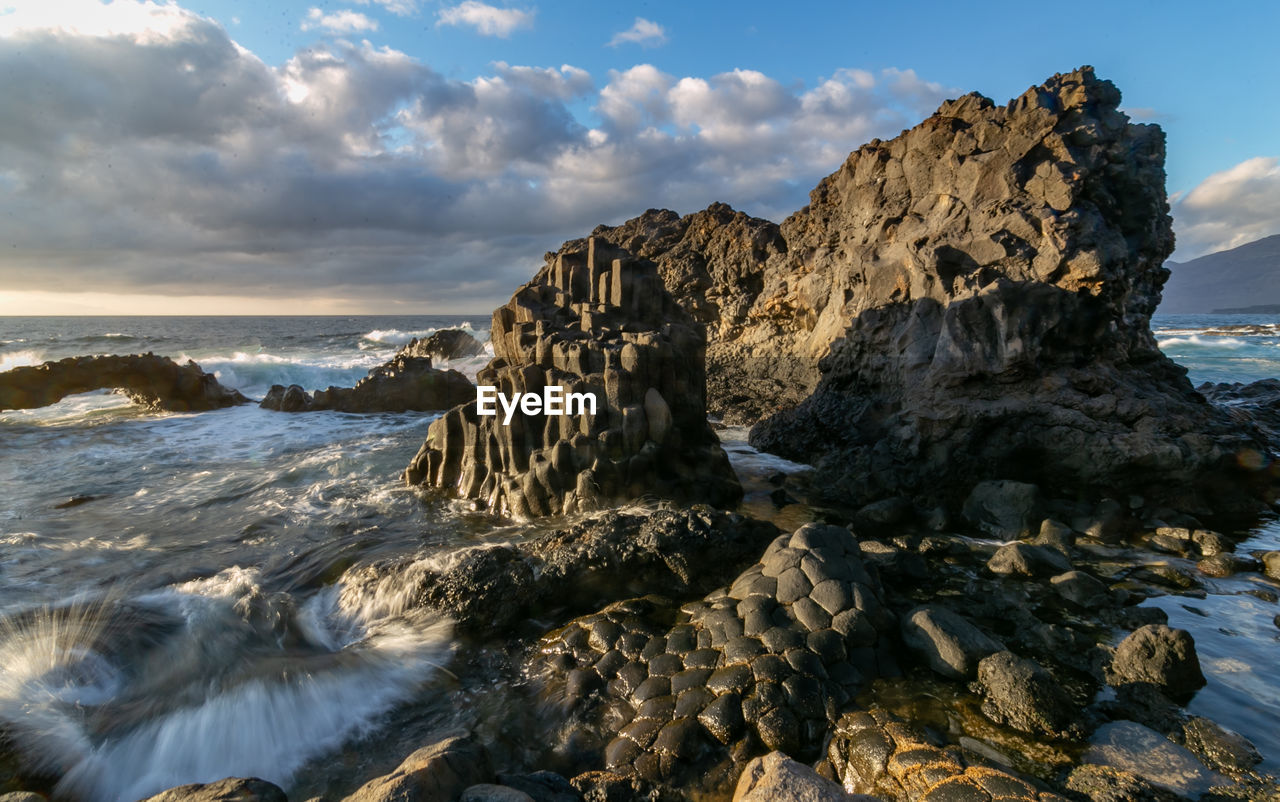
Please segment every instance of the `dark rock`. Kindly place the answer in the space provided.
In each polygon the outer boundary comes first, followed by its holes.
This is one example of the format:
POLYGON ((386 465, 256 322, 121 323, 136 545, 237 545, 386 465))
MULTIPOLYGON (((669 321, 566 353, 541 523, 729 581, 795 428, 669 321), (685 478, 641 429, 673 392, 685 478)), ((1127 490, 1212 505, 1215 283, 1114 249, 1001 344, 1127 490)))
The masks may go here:
POLYGON ((229 778, 214 783, 206 784, 192 784, 176 787, 147 798, 144 802, 287 802, 284 792, 277 786, 269 782, 254 778, 229 778))
POLYGON ((334 387, 317 391, 310 397, 298 384, 287 387, 274 384, 260 405, 264 408, 285 412, 301 412, 326 410, 354 413, 429 411, 445 409, 475 400, 475 386, 459 371, 434 369, 430 358, 398 355, 390 361, 373 369, 351 389, 334 387))
POLYGON ((397 355, 432 358, 444 360, 460 359, 480 355, 483 351, 483 345, 470 334, 462 329, 443 329, 435 332, 425 338, 415 338, 398 350, 397 355))
POLYGON ((1197 563, 1197 569, 1207 576, 1219 578, 1228 577, 1238 573, 1257 570, 1260 566, 1258 562, 1250 557, 1237 555, 1232 553, 1222 552, 1204 558, 1197 563))
POLYGON ((1071 570, 1071 562, 1057 550, 1016 542, 1002 545, 987 563, 988 570, 995 574, 1008 576, 1035 577, 1051 576, 1071 570))
POLYGON ((476 784, 465 789, 459 798, 457 802, 535 802, 534 798, 523 791, 503 785, 491 784, 476 784))
POLYGON ((1019 657, 1005 650, 986 657, 978 665, 978 684, 985 699, 983 711, 990 719, 1029 733, 1057 735, 1069 729, 1074 721, 1078 711, 1068 695, 1051 675, 1035 661, 1019 657))
POLYGON ((541 401, 544 390, 582 399, 575 415, 525 414, 523 406, 505 425, 503 413, 481 416, 473 403, 455 408, 429 426, 427 439, 404 474, 408 484, 451 488, 501 514, 521 518, 595 510, 648 495, 684 502, 705 501, 723 507, 741 499, 742 489, 705 415, 704 333, 664 288, 655 263, 596 238, 567 244, 493 316, 491 336, 495 357, 478 375, 477 384, 498 387, 503 394, 532 393, 541 401))
POLYGON ((192 360, 181 366, 171 359, 148 353, 144 355, 74 357, 35 366, 19 367, 0 374, 0 410, 29 409, 51 405, 70 395, 101 389, 119 389, 134 402, 152 409, 177 412, 204 411, 249 403, 248 399, 235 390, 223 387, 212 374, 206 373, 192 360))
POLYGON ((1180 802, 1186 798, 1159 787, 1132 773, 1106 766, 1086 764, 1073 768, 1065 783, 1067 789, 1092 802, 1180 802))
POLYGON ((1131 721, 1113 721, 1099 727, 1092 736, 1090 748, 1082 756, 1082 763, 1100 765, 1139 777, 1153 785, 1189 798, 1198 799, 1213 787, 1228 782, 1227 778, 1209 769, 1189 750, 1171 741, 1159 732, 1131 721))
POLYGON ((1189 719, 1183 726, 1183 731, 1186 747, 1207 762, 1211 766, 1228 773, 1241 773, 1249 771, 1261 762, 1262 758, 1254 744, 1239 734, 1227 729, 1208 719, 1196 716, 1189 719))
POLYGON ((910 611, 903 617, 902 634, 904 643, 923 658, 935 672, 954 679, 971 679, 976 675, 980 660, 988 655, 1004 650, 1004 646, 949 609, 934 605, 924 605, 910 611))
POLYGON ((1100 581, 1086 573, 1079 571, 1071 571, 1054 577, 1050 581, 1051 587, 1065 599, 1081 607, 1088 609, 1094 609, 1108 603, 1109 597, 1107 587, 1100 581))
POLYGON ((1115 686, 1130 683, 1148 683, 1175 698, 1191 694, 1205 684, 1193 638, 1189 632, 1158 624, 1148 624, 1128 635, 1117 647, 1110 669, 1110 683, 1115 686))
POLYGON ((1262 562, 1265 574, 1270 578, 1280 580, 1280 551, 1271 551, 1263 554, 1260 558, 1262 562))
POLYGON ((524 792, 538 802, 580 802, 582 796, 567 779, 560 775, 549 771, 540 771, 528 774, 498 774, 499 783, 524 792))
POLYGON ((1032 526, 1041 520, 1043 500, 1040 489, 1032 484, 1003 480, 982 481, 975 485, 963 505, 962 514, 972 524, 995 537, 1008 540, 1022 537, 1032 530, 1032 526))

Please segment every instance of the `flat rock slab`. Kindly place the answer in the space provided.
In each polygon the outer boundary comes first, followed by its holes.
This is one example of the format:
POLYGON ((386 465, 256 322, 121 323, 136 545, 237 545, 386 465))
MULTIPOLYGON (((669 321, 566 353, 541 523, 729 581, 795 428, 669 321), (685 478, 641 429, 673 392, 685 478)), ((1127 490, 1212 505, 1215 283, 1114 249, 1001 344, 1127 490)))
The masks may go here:
POLYGON ((1229 779, 1209 769, 1189 750, 1170 741, 1158 732, 1132 721, 1118 721, 1106 724, 1096 730, 1091 740, 1092 744, 1081 760, 1085 763, 1107 766, 1136 775, 1155 785, 1194 799, 1216 785, 1230 783, 1229 779))

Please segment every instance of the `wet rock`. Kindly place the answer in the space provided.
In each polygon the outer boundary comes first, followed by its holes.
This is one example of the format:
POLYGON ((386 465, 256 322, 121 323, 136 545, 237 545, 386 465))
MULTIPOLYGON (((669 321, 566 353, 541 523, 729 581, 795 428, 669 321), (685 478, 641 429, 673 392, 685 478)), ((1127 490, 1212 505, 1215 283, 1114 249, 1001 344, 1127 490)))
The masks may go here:
POLYGON ((1040 489, 1032 484, 1004 480, 983 481, 975 485, 963 505, 962 514, 970 523, 995 537, 1008 540, 1019 538, 1030 532, 1033 525, 1040 521, 1043 501, 1040 489))
POLYGON ((1057 735, 1069 729, 1079 712, 1067 694, 1053 677, 1035 661, 1019 657, 1005 650, 984 658, 978 665, 978 684, 984 697, 983 712, 994 721, 1006 724, 1024 732, 1057 735))
POLYGON ((705 415, 704 334, 664 288, 654 263, 594 237, 566 245, 494 315, 491 336, 495 357, 478 375, 477 384, 494 387, 507 396, 520 393, 537 405, 522 404, 507 422, 505 412, 481 416, 477 403, 458 406, 430 425, 427 439, 404 474, 408 484, 444 487, 504 515, 523 518, 596 510, 648 495, 684 502, 703 501, 726 507, 741 498, 741 487, 705 415), (548 414, 542 405, 559 393, 561 414, 548 414))
POLYGON ((1143 683, 1152 685, 1174 698, 1191 694, 1205 684, 1193 638, 1187 631, 1158 624, 1148 624, 1128 635, 1117 647, 1110 669, 1109 681, 1113 685, 1143 683))
POLYGON ((1254 744, 1236 732, 1227 729, 1208 719, 1196 716, 1189 719, 1182 727, 1186 747, 1204 760, 1208 765, 1229 773, 1241 773, 1249 771, 1261 762, 1262 758, 1254 744))
POLYGON ((538 802, 580 802, 582 796, 566 777, 549 771, 540 771, 527 774, 499 774, 498 779, 500 784, 522 791, 538 802))
POLYGON ((469 333, 462 329, 443 329, 435 332, 425 338, 415 338, 398 350, 397 355, 431 358, 445 360, 459 359, 478 355, 483 352, 483 345, 469 333))
MULTIPOLYGON (((214 783, 204 784, 192 784, 176 787, 147 798, 144 802, 287 802, 284 792, 277 786, 269 782, 254 778, 229 778, 214 783)), ((8 801, 9 794, 0 799, 8 801)))
POLYGON ((465 736, 455 736, 415 751, 392 773, 367 782, 353 794, 345 798, 343 802, 432 802, 459 797, 466 788, 490 779, 491 773, 488 756, 483 748, 465 736))
POLYGON ((935 672, 954 679, 971 679, 976 675, 979 661, 986 656, 1003 650, 1004 646, 949 609, 934 605, 923 605, 910 611, 903 617, 902 634, 904 643, 923 658, 935 672))
POLYGON ((1218 553, 1200 560, 1197 564, 1197 568, 1201 573, 1211 577, 1220 578, 1228 577, 1238 573, 1257 570, 1259 566, 1258 562, 1252 558, 1231 553, 1218 553))
POLYGON ((1086 764, 1073 768, 1065 783, 1067 789, 1092 802, 1181 802, 1185 797, 1155 785, 1145 779, 1126 771, 1107 766, 1086 764))
POLYGON ((1227 778, 1208 769, 1192 752, 1170 741, 1158 732, 1131 721, 1119 721, 1105 724, 1093 734, 1092 745, 1082 758, 1083 763, 1107 766, 1141 778, 1155 786, 1185 796, 1196 798, 1215 785, 1228 782, 1227 778))
POLYGON ((0 410, 31 409, 51 405, 70 395, 101 389, 118 389, 139 405, 158 410, 181 412, 211 410, 249 403, 248 399, 237 391, 222 386, 212 374, 206 373, 192 360, 181 365, 171 359, 148 353, 144 355, 74 357, 33 366, 18 367, 0 374, 0 410))
POLYGON ((1280 580, 1280 551, 1271 551, 1263 554, 1260 559, 1263 565, 1265 574, 1271 578, 1280 580))
POLYGON ((1070 527, 1063 523, 1050 519, 1045 519, 1041 524, 1040 530, 1033 542, 1034 545, 1053 549, 1069 557, 1075 544, 1075 533, 1070 527))
POLYGON ((1002 545, 987 563, 987 567, 992 573, 1005 576, 1036 577, 1050 576, 1071 570, 1071 562, 1057 550, 1016 542, 1002 545))
POLYGON ((309 395, 298 384, 287 387, 274 385, 260 404, 262 408, 285 412, 302 412, 326 410, 355 413, 423 411, 443 410, 475 399, 475 388, 463 374, 453 370, 434 369, 430 358, 398 355, 390 361, 373 369, 352 388, 329 387, 309 395))
POLYGON ((811 768, 798 763, 780 752, 775 751, 751 761, 742 773, 733 795, 733 802, 847 802, 850 798, 841 786, 821 776, 811 768))
POLYGON ((1109 599, 1108 589, 1102 582, 1082 571, 1070 571, 1054 577, 1050 580, 1051 587, 1066 600, 1086 609, 1095 609, 1108 603, 1109 599))
POLYGON ((1222 534, 1210 530, 1198 529, 1192 533, 1192 541, 1197 545, 1201 554, 1208 557, 1221 553, 1234 551, 1234 543, 1222 534))

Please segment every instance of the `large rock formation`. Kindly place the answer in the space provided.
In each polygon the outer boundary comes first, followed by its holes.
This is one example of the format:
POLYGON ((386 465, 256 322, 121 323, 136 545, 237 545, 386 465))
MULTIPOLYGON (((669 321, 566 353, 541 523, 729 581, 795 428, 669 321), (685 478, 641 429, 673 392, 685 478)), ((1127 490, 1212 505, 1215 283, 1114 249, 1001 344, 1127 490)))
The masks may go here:
POLYGON ((742 490, 705 415, 704 335, 664 288, 654 263, 592 238, 551 256, 537 275, 494 313, 491 334, 495 357, 479 374, 477 385, 494 387, 509 399, 519 393, 550 397, 544 388, 558 388, 568 407, 570 394, 582 396, 584 414, 527 414, 524 405, 508 421, 500 407, 495 415, 481 415, 475 403, 459 406, 431 425, 426 442, 405 473, 408 483, 452 488, 502 514, 524 517, 589 510, 648 495, 683 501, 706 501, 721 506, 737 502, 742 490))
POLYGON ((1236 463, 1265 464, 1259 441, 1193 391, 1182 369, 1160 354, 1148 325, 1168 273, 1161 265, 1174 246, 1163 171, 1164 139, 1158 126, 1131 124, 1119 109, 1120 91, 1086 68, 1052 78, 1002 107, 975 93, 946 103, 932 117, 891 141, 873 141, 857 150, 811 193, 811 203, 777 227, 718 206, 683 219, 657 211, 594 235, 657 261, 668 284, 709 331, 710 406, 731 421, 763 420, 751 433, 754 446, 824 467, 822 492, 845 503, 903 494, 959 500, 979 478, 1013 478, 1039 483, 1059 494, 1137 492, 1194 504, 1185 487, 1236 463))
POLYGON ((223 387, 212 374, 207 374, 192 360, 181 366, 171 359, 148 353, 144 355, 73 357, 36 366, 20 367, 0 374, 0 410, 29 409, 51 405, 70 395, 102 389, 120 389, 134 402, 153 409, 169 411, 202 411, 249 403, 248 399, 235 390, 223 387))
POLYGON ((443 410, 474 399, 474 385, 459 371, 435 369, 429 357, 398 355, 390 361, 373 369, 352 388, 333 387, 310 394, 299 385, 273 385, 261 403, 260 407, 277 411, 292 412, 328 410, 357 413, 423 411, 443 410))
POLYGON ((483 352, 483 344, 463 329, 443 329, 435 332, 425 338, 415 338, 397 351, 397 356, 429 357, 447 360, 464 358, 478 355, 483 352))

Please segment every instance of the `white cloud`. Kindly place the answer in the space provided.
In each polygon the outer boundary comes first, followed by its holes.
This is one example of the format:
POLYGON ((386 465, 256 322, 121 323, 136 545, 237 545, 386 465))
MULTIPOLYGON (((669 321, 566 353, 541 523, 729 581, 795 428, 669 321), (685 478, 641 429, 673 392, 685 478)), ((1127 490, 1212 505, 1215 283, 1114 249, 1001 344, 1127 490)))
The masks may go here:
POLYGON ((598 77, 571 65, 548 67, 496 63, 488 73, 467 81, 448 78, 403 52, 340 40, 316 44, 274 68, 236 44, 218 23, 172 6, 117 0, 87 30, 15 25, 0 40, 0 73, 11 79, 0 98, 0 285, 11 291, 84 290, 112 293, 213 294, 382 299, 479 311, 501 302, 536 269, 542 252, 603 222, 617 222, 655 205, 691 212, 718 200, 776 220, 804 204, 807 191, 864 140, 893 134, 916 119, 916 106, 941 101, 943 90, 906 72, 840 71, 810 88, 783 84, 759 71, 739 70, 711 76, 673 75, 644 64, 598 77), (594 106, 593 118, 574 116, 585 105, 594 106))
POLYGON ((1208 253, 1233 248, 1272 234, 1280 233, 1280 157, 1255 157, 1242 162, 1229 169, 1211 175, 1190 191, 1173 197, 1173 212, 1178 240, 1176 260, 1183 261, 1208 253))
POLYGON ((530 9, 500 8, 486 4, 477 0, 465 0, 459 5, 439 10, 437 25, 468 26, 473 28, 482 35, 508 38, 513 31, 520 28, 531 28, 535 12, 530 9))
POLYGON ((351 10, 341 10, 326 15, 320 8, 313 7, 308 10, 306 17, 300 26, 302 30, 324 29, 330 32, 339 34, 374 31, 378 30, 379 23, 365 15, 351 10))
POLYGON ((614 47, 627 43, 639 44, 643 47, 655 47, 666 43, 667 37, 665 29, 659 24, 637 16, 633 25, 630 29, 616 33, 609 42, 607 46, 614 47))
POLYGON ((417 0, 354 0, 358 5, 367 5, 374 4, 383 7, 389 12, 398 16, 410 16, 416 13, 418 9, 417 0))

